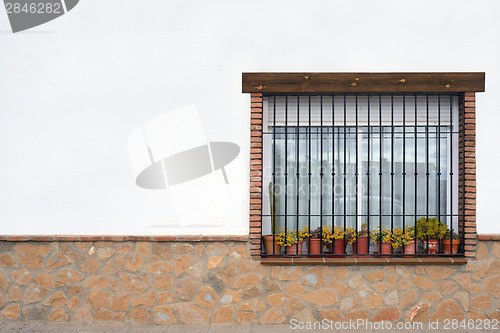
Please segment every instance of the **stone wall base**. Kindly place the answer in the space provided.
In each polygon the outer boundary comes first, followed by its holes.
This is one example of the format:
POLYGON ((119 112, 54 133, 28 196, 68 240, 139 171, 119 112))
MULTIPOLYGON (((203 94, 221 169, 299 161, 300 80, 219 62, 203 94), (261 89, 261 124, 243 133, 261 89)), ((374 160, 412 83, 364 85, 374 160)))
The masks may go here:
POLYGON ((275 266, 263 265, 250 257, 250 243, 225 241, 217 242, 106 242, 0 242, 0 319, 5 322, 14 321, 117 322, 139 324, 157 324, 196 325, 200 324, 249 325, 288 325, 292 319, 302 322, 313 322, 325 319, 339 322, 362 318, 374 322, 383 320, 397 322, 454 319, 500 319, 500 241, 479 241, 475 260, 461 266, 275 266))

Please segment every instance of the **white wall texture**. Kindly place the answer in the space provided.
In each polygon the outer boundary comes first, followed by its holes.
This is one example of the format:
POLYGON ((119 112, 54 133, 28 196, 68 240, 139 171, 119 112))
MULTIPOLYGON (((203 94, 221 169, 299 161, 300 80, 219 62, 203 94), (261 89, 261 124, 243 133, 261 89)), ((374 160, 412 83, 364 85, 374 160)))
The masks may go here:
MULTIPOLYGON (((322 71, 326 72, 425 71, 486 71, 486 92, 477 94, 477 220, 479 233, 500 233, 498 202, 500 151, 500 61, 500 26, 498 1, 342 1, 241 1, 227 0, 205 1, 179 1, 81 0, 71 12, 53 21, 25 32, 12 34, 5 10, 0 11, 0 234, 247 234, 248 227, 249 96, 241 93, 241 73, 256 71, 322 71), (141 189, 135 185, 128 145, 129 134, 147 120, 183 106, 196 104, 207 141, 233 141, 241 146, 240 156, 227 167, 230 199, 221 205, 227 211, 218 218, 214 211, 212 222, 194 226, 181 223, 186 209, 197 209, 176 205, 169 191, 141 189)), ((199 190, 208 191, 208 185, 200 181, 199 190)), ((214 182, 222 181, 222 175, 213 174, 214 182)))

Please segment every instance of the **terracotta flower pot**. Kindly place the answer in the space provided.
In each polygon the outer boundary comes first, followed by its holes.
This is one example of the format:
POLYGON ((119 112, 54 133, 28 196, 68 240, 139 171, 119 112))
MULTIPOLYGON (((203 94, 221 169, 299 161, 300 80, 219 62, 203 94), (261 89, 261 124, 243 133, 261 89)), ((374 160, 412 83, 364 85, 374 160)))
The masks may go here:
POLYGON ((279 255, 281 252, 281 245, 277 244, 277 237, 275 234, 274 241, 273 243, 273 235, 265 235, 263 236, 262 237, 266 254, 267 255, 279 255))
POLYGON ((439 241, 435 239, 432 240, 424 241, 424 245, 427 244, 426 247, 427 245, 428 254, 437 254, 439 251, 439 241))
POLYGON ((302 251, 303 241, 299 241, 299 242, 286 247, 286 252, 287 256, 301 256, 302 251))
POLYGON ((369 246, 368 237, 357 237, 356 241, 353 245, 353 253, 354 257, 363 257, 368 256, 369 252, 369 246))
POLYGON ((331 243, 325 243, 324 241, 323 246, 323 254, 331 255, 333 251, 333 244, 331 243))
POLYGON ((316 255, 316 256, 321 254, 321 239, 309 239, 309 255, 316 255))
POLYGON ((410 244, 406 245, 404 245, 404 254, 407 255, 414 255, 416 253, 415 250, 415 241, 414 240, 410 241, 410 244))
POLYGON ((390 255, 392 254, 391 250, 392 248, 392 244, 390 243, 385 243, 377 242, 377 247, 379 255, 390 255))
POLYGON ((333 246, 333 254, 336 255, 344 255, 345 253, 345 251, 346 243, 344 239, 334 239, 333 246))
POLYGON ((446 254, 456 254, 458 253, 458 249, 461 241, 459 240, 451 240, 453 241, 447 240, 443 240, 441 241, 443 248, 443 253, 446 254), (450 244, 451 246, 451 252, 450 249, 450 244))

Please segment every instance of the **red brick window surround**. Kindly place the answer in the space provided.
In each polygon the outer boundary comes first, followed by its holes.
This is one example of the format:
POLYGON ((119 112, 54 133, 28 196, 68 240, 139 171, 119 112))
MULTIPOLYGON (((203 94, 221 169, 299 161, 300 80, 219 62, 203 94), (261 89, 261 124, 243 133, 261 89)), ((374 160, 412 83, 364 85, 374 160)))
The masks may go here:
POLYGON ((250 230, 251 254, 255 260, 261 257, 261 238, 263 230, 263 154, 263 98, 267 95, 288 94, 316 94, 349 93, 358 94, 429 93, 454 93, 459 95, 459 108, 458 129, 458 181, 462 183, 458 188, 458 226, 463 234, 463 257, 451 259, 442 257, 436 258, 364 258, 360 259, 350 258, 262 258, 262 263, 279 264, 424 264, 464 264, 466 259, 475 257, 477 240, 476 227, 476 180, 475 147, 475 93, 484 91, 485 73, 242 73, 242 92, 251 94, 250 181, 250 214, 249 218, 250 230))

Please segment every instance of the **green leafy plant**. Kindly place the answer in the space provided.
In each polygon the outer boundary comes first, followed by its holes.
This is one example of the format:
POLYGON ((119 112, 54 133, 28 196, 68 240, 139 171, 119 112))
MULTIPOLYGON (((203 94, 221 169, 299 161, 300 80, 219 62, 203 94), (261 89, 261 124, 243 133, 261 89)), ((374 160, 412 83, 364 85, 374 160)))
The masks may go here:
MULTIPOLYGON (((451 233, 451 239, 454 240, 458 240, 460 239, 459 235, 455 232, 454 232, 452 228, 451 233)), ((450 233, 449 228, 443 238, 443 239, 447 240, 450 240, 450 233)))
POLYGON ((358 231, 357 236, 358 237, 368 237, 369 234, 368 229, 368 225, 367 223, 363 223, 361 226, 361 230, 358 231))
POLYGON ((424 241, 428 239, 443 239, 447 233, 448 229, 446 225, 442 223, 435 217, 429 218, 423 217, 416 221, 417 233, 417 239, 424 241))

